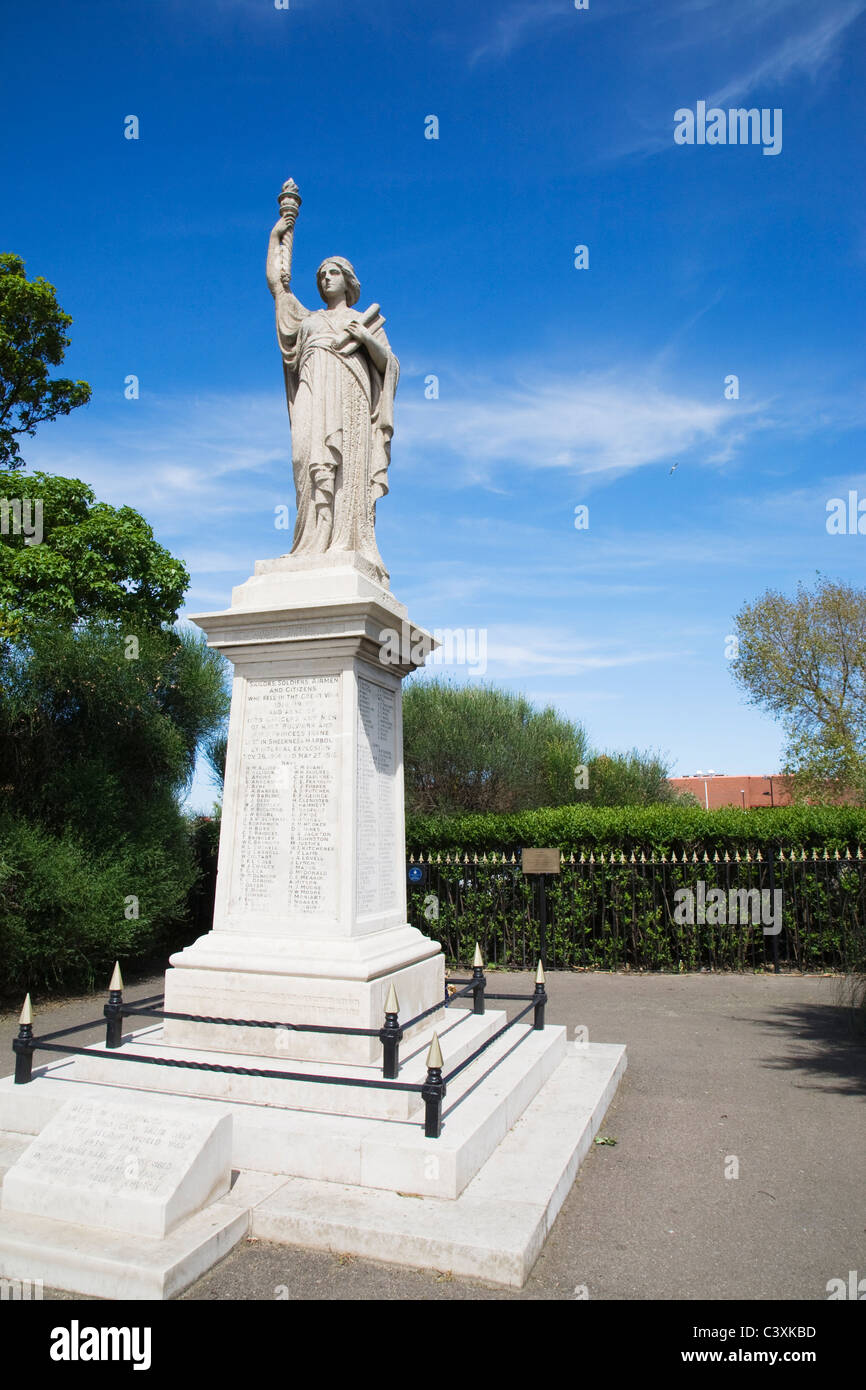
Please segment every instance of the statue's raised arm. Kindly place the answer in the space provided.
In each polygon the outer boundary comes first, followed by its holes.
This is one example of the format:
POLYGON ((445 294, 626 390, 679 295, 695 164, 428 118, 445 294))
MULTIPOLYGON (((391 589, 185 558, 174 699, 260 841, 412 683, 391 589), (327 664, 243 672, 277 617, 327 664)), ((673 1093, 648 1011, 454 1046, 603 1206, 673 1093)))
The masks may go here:
POLYGON ((360 297, 360 285, 351 264, 341 256, 322 261, 315 278, 326 307, 310 313, 290 290, 294 227, 301 201, 296 183, 289 179, 280 194, 280 218, 270 233, 266 276, 276 304, 277 336, 283 361, 292 435, 292 455, 298 513, 291 555, 310 556, 338 551, 362 557, 385 586, 389 578, 375 542, 375 503, 387 493, 394 400, 400 365, 390 349, 378 303, 359 313, 354 308, 360 297))
POLYGON ((289 178, 284 185, 279 198, 280 216, 271 231, 268 246, 266 268, 267 281, 277 307, 278 322, 281 308, 291 317, 301 318, 308 312, 295 297, 291 290, 291 272, 295 221, 302 201, 295 181, 289 178))

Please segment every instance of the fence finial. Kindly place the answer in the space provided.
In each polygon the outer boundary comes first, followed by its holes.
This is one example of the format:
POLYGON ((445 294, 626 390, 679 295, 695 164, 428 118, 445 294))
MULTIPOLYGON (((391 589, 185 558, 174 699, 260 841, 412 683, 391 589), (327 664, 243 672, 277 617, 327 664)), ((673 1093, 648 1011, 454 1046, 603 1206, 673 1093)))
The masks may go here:
POLYGON ((480 946, 478 942, 475 943, 475 951, 473 961, 473 968, 483 968, 484 963, 482 955, 480 950, 480 946))
POLYGON ((30 994, 28 991, 19 1018, 19 1025, 31 1025, 33 1020, 33 1014, 30 994))
POLYGON ((115 961, 114 967, 109 985, 109 991, 117 991, 123 989, 123 983, 120 969, 118 961, 115 961))
POLYGON ((385 1014, 399 1014, 399 1001, 393 981, 392 980, 385 1004, 385 1014))
POLYGON ((545 984, 545 975, 542 963, 539 959, 536 975, 536 984, 543 985, 545 984))
POLYGON ((443 1064, 443 1060, 440 1043, 439 1042, 438 1033, 434 1031, 432 1037, 426 1060, 426 1066, 428 1070, 441 1070, 443 1064))

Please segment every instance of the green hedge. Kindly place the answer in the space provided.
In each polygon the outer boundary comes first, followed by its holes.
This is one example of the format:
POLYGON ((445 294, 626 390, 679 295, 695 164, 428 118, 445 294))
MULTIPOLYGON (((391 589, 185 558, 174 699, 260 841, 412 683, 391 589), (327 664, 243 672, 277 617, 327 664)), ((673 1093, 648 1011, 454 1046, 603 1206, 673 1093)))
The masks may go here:
POLYGON ((583 850, 651 850, 658 854, 676 851, 719 853, 770 848, 855 850, 858 844, 866 845, 866 808, 799 806, 743 811, 732 807, 708 812, 698 807, 665 805, 645 807, 599 808, 578 805, 508 814, 441 816, 410 816, 407 821, 407 849, 409 853, 514 851, 526 846, 558 847, 567 853, 583 850))

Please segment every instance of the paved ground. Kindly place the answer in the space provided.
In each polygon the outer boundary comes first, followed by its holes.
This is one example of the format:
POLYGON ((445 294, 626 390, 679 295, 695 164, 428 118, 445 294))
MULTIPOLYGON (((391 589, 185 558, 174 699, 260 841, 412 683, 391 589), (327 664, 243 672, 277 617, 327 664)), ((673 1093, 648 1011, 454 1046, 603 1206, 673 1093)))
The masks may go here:
MULTIPOLYGON (((591 1041, 628 1043, 629 1067, 600 1133, 617 1139, 616 1145, 593 1147, 524 1291, 514 1294, 465 1280, 255 1242, 245 1242, 183 1296, 187 1299, 414 1299, 571 1299, 582 1285, 591 1299, 826 1299, 827 1281, 855 1269, 866 1277, 866 1196, 863 1151, 866 1087, 866 1035, 855 1026, 839 977, 796 976, 551 974, 549 1021, 587 1030, 591 1041), (739 1177, 725 1177, 737 1159, 739 1177)), ((59 1027, 102 1012, 100 999, 68 1002, 39 1016, 37 1030, 59 1027)), ((527 987, 529 976, 496 974, 494 988, 527 987)), ((127 990, 128 999, 156 992, 160 979, 127 990)), ((11 1071, 11 1051, 5 1052, 0 1071, 11 1071)), ((9 1015, 0 1017, 0 1027, 13 1032, 9 1015)))

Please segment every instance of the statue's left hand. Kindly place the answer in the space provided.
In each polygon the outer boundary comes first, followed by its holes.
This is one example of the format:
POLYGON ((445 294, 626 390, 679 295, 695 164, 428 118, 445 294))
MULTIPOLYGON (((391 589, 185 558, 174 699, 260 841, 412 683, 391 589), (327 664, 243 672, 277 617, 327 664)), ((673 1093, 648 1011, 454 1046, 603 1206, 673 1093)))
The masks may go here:
POLYGON ((371 360, 378 370, 383 372, 387 369, 388 356, 387 351, 374 335, 357 319, 351 319, 345 326, 345 334, 350 341, 338 349, 347 356, 356 350, 354 344, 365 348, 371 360))
POLYGON ((353 319, 348 322, 345 327, 345 331, 357 342, 362 343, 371 339, 371 335, 361 322, 357 319, 353 319))

